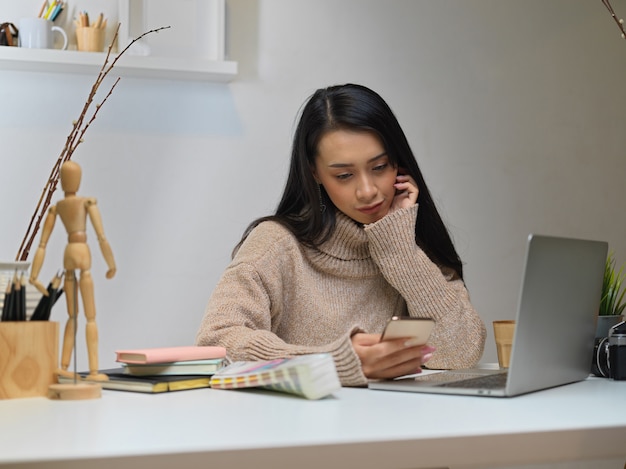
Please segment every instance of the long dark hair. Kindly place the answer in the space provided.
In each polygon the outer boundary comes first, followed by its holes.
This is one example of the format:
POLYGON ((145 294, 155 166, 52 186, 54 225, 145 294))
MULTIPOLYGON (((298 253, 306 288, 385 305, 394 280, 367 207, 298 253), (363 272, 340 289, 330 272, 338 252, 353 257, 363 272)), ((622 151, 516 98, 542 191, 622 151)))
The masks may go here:
POLYGON ((392 165, 401 168, 414 179, 419 190, 418 200, 419 208, 418 222, 415 227, 416 244, 438 265, 451 268, 462 278, 462 263, 455 249, 448 231, 439 214, 405 135, 392 111, 382 97, 372 90, 361 85, 345 84, 317 90, 304 105, 294 136, 289 173, 282 196, 274 215, 257 219, 249 225, 234 252, 238 249, 252 229, 263 221, 272 220, 280 223, 290 230, 299 241, 307 245, 314 246, 321 244, 331 236, 334 230, 336 208, 321 185, 317 185, 312 172, 320 140, 326 132, 339 129, 373 132, 380 138, 392 165), (325 210, 320 210, 320 204, 327 206, 325 210))

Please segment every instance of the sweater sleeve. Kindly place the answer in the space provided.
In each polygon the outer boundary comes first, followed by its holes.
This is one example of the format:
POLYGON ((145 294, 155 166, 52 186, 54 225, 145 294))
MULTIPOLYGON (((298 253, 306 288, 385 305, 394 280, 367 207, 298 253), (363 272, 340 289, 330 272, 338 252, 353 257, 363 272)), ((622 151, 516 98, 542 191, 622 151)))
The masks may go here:
POLYGON ((428 367, 445 369, 464 368, 476 365, 483 353, 486 336, 485 325, 471 304, 468 292, 462 280, 452 271, 444 273, 415 243, 415 225, 419 206, 415 206, 393 212, 377 222, 365 227, 370 244, 370 252, 385 278, 399 292, 406 302, 408 311, 411 316, 432 318, 437 321, 429 342, 437 349, 428 363, 428 367))
POLYGON ((231 360, 268 360, 312 353, 330 353, 333 357, 341 383, 345 386, 362 386, 368 383, 362 371, 360 361, 351 344, 351 336, 361 330, 355 324, 340 337, 325 344, 304 344, 287 343, 277 335, 276 330, 281 321, 279 300, 283 295, 281 278, 284 271, 281 261, 285 252, 285 244, 269 243, 253 232, 238 253, 235 259, 226 270, 210 297, 196 340, 196 345, 219 345, 227 348, 231 360))

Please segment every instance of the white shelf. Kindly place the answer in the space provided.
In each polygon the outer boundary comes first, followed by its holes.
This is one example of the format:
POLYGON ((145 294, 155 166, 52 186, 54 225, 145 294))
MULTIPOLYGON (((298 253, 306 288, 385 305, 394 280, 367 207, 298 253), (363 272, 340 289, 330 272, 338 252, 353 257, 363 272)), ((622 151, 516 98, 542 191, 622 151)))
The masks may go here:
MULTIPOLYGON (((122 57, 111 72, 111 76, 127 76, 149 78, 203 81, 220 82, 230 82, 237 75, 237 62, 229 61, 221 61, 193 58, 182 58, 147 56, 134 56, 126 53, 122 57)), ((63 73, 80 73, 96 75, 103 65, 106 53, 94 53, 69 50, 34 49, 0 46, 0 70, 12 70, 63 73)))

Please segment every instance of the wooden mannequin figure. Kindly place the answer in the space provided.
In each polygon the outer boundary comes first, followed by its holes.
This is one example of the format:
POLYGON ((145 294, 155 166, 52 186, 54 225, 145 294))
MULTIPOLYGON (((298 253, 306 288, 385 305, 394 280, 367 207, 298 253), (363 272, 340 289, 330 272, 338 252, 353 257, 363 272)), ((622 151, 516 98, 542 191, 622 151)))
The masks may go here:
POLYGON ((64 289, 69 317, 65 327, 61 361, 61 367, 57 373, 66 376, 73 377, 74 373, 68 370, 75 339, 75 326, 74 315, 77 310, 76 297, 76 270, 79 270, 78 286, 87 322, 86 327, 86 338, 89 366, 89 379, 103 381, 109 379, 106 375, 98 373, 98 337, 93 282, 91 274, 91 254, 86 238, 86 222, 88 217, 96 233, 102 254, 108 267, 105 278, 112 279, 117 271, 112 251, 105 237, 100 214, 94 198, 76 196, 81 180, 81 167, 73 161, 67 161, 61 166, 60 180, 65 197, 50 208, 44 224, 40 242, 32 264, 30 283, 36 286, 43 294, 47 296, 47 290, 38 278, 45 256, 46 247, 58 214, 68 233, 68 243, 65 249, 63 262, 65 271, 64 289))

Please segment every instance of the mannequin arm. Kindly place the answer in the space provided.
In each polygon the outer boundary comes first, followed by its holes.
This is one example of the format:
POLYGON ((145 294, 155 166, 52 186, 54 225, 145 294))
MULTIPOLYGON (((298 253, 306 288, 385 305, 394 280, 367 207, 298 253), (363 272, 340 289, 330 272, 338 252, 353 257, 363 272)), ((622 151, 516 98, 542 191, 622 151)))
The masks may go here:
POLYGON ((38 277, 45 258, 46 248, 49 238, 54 228, 56 217, 56 206, 52 206, 49 210, 44 223, 40 243, 36 251, 32 265, 30 279, 29 277, 29 282, 37 288, 40 292, 46 296, 48 296, 47 288, 38 280, 38 277))
POLYGON ((97 206, 97 202, 95 198, 88 198, 86 204, 87 212, 96 233, 100 248, 105 261, 109 269, 106 274, 107 279, 113 278, 116 272, 116 266, 112 250, 104 235, 104 231, 100 213, 97 206))

